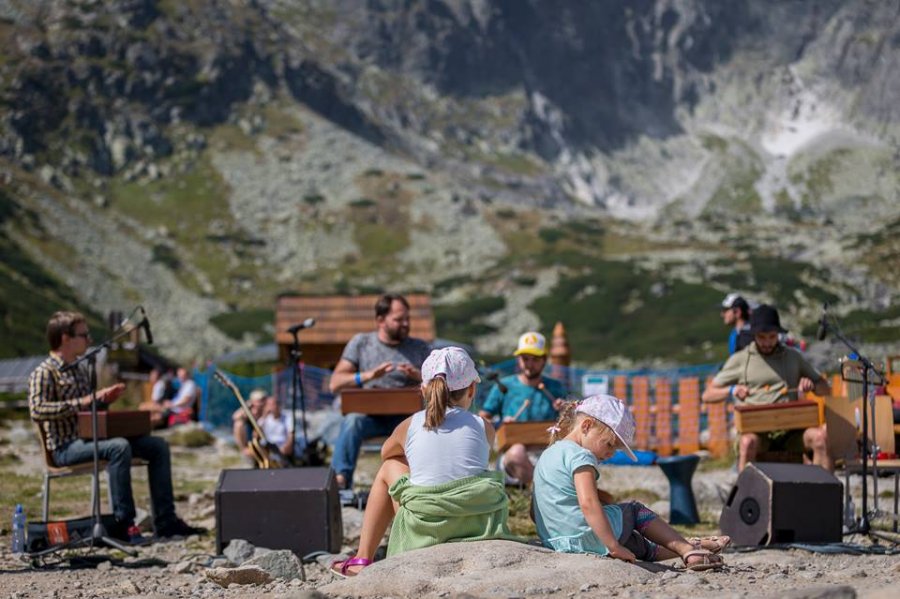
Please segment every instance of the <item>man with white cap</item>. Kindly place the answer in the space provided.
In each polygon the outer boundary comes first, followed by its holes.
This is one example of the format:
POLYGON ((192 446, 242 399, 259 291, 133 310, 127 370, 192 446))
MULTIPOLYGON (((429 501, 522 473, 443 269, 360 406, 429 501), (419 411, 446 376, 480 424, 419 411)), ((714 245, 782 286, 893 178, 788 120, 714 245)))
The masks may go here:
MULTIPOLYGON (((559 411, 565 401, 566 389, 560 381, 542 375, 548 356, 546 338, 538 332, 527 332, 520 337, 515 353, 518 373, 501 378, 498 384, 491 390, 479 413, 486 418, 500 417, 502 421, 555 421, 559 411)), ((506 472, 525 486, 532 481, 534 467, 525 445, 515 444, 506 451, 502 460, 506 472)))
POLYGON ((732 327, 729 337, 728 344, 729 355, 733 354, 747 346, 753 341, 749 322, 750 308, 748 303, 739 293, 730 293, 722 300, 720 313, 725 325, 732 327))

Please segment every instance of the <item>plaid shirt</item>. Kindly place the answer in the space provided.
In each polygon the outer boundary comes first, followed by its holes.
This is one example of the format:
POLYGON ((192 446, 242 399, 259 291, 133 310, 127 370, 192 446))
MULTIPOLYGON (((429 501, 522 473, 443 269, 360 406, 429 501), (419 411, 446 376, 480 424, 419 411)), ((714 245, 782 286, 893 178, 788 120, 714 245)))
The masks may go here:
POLYGON ((59 355, 52 353, 31 374, 29 380, 29 406, 31 417, 45 432, 47 448, 51 452, 65 447, 77 438, 77 413, 80 409, 80 400, 90 394, 90 386, 87 373, 77 367, 64 373, 59 370, 65 365, 59 355))

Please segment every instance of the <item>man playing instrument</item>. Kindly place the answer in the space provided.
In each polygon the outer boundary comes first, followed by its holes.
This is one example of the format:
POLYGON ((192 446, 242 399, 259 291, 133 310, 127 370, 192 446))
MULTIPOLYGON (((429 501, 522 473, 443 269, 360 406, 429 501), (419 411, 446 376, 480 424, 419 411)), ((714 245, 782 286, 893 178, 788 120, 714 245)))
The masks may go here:
MULTIPOLYGON (((781 326, 778 312, 774 307, 764 304, 752 311, 750 325, 754 341, 743 349, 732 354, 704 391, 701 399, 705 402, 719 402, 731 398, 750 405, 763 405, 797 401, 799 392, 813 392, 820 396, 830 394, 830 386, 824 376, 809 363, 798 350, 784 345, 778 336, 786 332, 781 326)), ((800 430, 774 431, 767 433, 742 433, 739 442, 739 471, 756 458, 758 452, 775 451, 794 451, 804 453, 804 459, 833 472, 833 463, 827 451, 825 426, 818 426, 800 430)))
MULTIPOLYGON (((480 411, 480 415, 488 419, 500 416, 503 422, 518 421, 555 421, 565 401, 566 389, 560 381, 542 375, 548 356, 545 337, 537 332, 527 332, 520 337, 515 353, 518 373, 503 378, 491 390, 480 411)), ((503 455, 502 462, 508 475, 526 486, 533 479, 534 466, 524 444, 514 444, 503 455)))
MULTIPOLYGON (((345 388, 390 388, 417 387, 421 381, 420 367, 432 349, 424 340, 410 337, 410 305, 402 295, 386 294, 378 299, 375 305, 376 331, 357 334, 348 342, 330 380, 330 389, 333 394, 345 388)), ((335 445, 332 464, 340 488, 352 488, 353 476, 362 442, 366 438, 390 435, 394 429, 407 416, 373 416, 357 413, 352 413, 345 416, 335 445)))
MULTIPOLYGON (((88 372, 77 367, 61 372, 64 366, 73 362, 87 351, 91 337, 85 317, 78 312, 55 312, 49 320, 46 332, 51 354, 31 373, 29 381, 29 406, 31 417, 43 431, 47 448, 57 466, 64 466, 91 461, 93 457, 93 441, 77 438, 77 412, 90 409, 92 397, 88 372)), ((107 468, 116 524, 108 531, 110 535, 121 540, 135 542, 140 541, 140 531, 134 526, 135 508, 131 484, 131 468, 132 456, 149 461, 149 483, 157 537, 185 536, 204 533, 204 529, 192 527, 176 516, 172 486, 170 449, 165 440, 149 435, 139 437, 102 439, 98 441, 99 458, 108 462, 107 468)), ((124 390, 124 385, 120 383, 96 391, 97 402, 110 405, 119 398, 124 390)))
MULTIPOLYGON (((257 463, 252 450, 249 444, 253 431, 246 413, 242 407, 238 407, 234 412, 232 416, 233 426, 233 435, 235 442, 244 458, 252 465, 256 467, 257 463)), ((257 423, 261 420, 264 414, 265 404, 267 393, 261 389, 254 389, 249 396, 248 402, 249 411, 257 423)))

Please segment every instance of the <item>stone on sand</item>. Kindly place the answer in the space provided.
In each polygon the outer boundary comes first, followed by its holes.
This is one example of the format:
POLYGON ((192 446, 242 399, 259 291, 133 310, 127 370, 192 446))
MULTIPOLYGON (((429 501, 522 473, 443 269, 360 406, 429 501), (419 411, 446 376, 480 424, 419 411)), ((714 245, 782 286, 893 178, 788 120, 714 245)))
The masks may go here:
POLYGON ((646 583, 654 574, 639 566, 588 554, 561 554, 540 547, 507 541, 480 541, 476 542, 450 543, 410 552, 383 560, 363 569, 359 575, 323 586, 318 590, 330 596, 368 597, 437 597, 447 592, 452 596, 469 594, 480 597, 511 597, 541 590, 566 594, 579 592, 586 585, 596 584, 601 588, 614 581, 617 585, 646 583))

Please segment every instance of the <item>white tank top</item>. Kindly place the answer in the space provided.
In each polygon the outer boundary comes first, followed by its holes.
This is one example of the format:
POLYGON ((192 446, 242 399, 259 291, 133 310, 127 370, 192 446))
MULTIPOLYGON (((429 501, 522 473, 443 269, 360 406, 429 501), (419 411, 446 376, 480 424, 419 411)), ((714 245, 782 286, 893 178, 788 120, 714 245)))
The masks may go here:
POLYGON ((431 486, 456 480, 479 474, 487 470, 490 449, 487 440, 484 428, 484 420, 479 416, 457 407, 447 409, 445 421, 436 429, 431 431, 424 429, 425 411, 419 411, 413 415, 408 431, 404 449, 410 469, 410 480, 413 485, 431 486))

